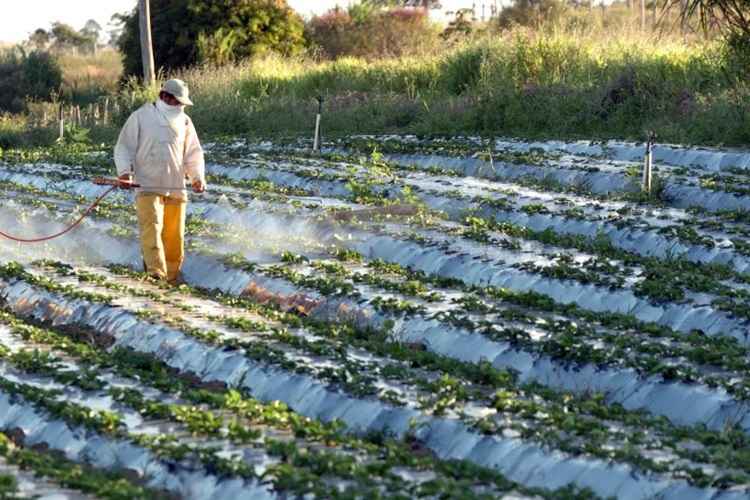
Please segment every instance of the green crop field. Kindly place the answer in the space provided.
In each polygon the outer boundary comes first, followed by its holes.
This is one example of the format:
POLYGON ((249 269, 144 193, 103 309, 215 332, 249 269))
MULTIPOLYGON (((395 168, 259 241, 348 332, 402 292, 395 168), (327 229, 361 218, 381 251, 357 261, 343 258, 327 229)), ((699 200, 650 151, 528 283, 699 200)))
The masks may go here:
MULTIPOLYGON (((392 135, 348 137, 324 142, 323 154, 311 153, 309 141, 263 143, 241 140, 207 143, 210 190, 189 204, 186 284, 171 289, 142 275, 131 193, 123 191, 107 199, 83 225, 64 237, 39 246, 0 241, 0 468, 8 491, 106 497, 264 498, 308 496, 319 498, 745 498, 749 493, 748 428, 748 355, 750 239, 748 228, 750 154, 741 151, 658 146, 654 151, 656 177, 651 195, 638 190, 642 144, 621 142, 530 142, 472 137, 432 140, 392 135)), ((0 209, 0 228, 28 238, 55 232, 104 189, 88 182, 92 175, 111 174, 109 148, 62 146, 53 148, 5 151, 0 168, 0 186, 7 201, 0 209)))
POLYGON ((91 182, 97 176, 113 177, 113 144, 125 119, 158 92, 122 75, 129 61, 112 50, 28 54, 10 48, 0 55, 0 101, 17 112, 0 114, 0 406, 0 498, 131 499, 594 499, 737 500, 750 498, 750 89, 742 53, 715 28, 704 32, 667 10, 660 24, 619 3, 606 7, 577 5, 543 23, 539 11, 524 25, 478 24, 453 36, 429 24, 406 42, 371 31, 391 15, 351 8, 305 24, 306 37, 337 19, 359 33, 333 31, 339 58, 311 44, 283 56, 267 51, 238 61, 231 56, 232 33, 200 38, 195 47, 219 52, 221 65, 204 63, 158 75, 185 79, 195 106, 188 109, 205 148, 208 189, 187 203, 185 281, 172 287, 145 274, 132 190, 115 189, 63 237, 36 243, 17 242, 59 233, 111 188, 91 182), (30 74, 57 83, 49 98, 9 99, 30 74), (319 97, 322 101, 322 147, 314 151, 312 138, 319 97), (644 159, 650 153, 653 170, 649 189, 644 184, 644 159))

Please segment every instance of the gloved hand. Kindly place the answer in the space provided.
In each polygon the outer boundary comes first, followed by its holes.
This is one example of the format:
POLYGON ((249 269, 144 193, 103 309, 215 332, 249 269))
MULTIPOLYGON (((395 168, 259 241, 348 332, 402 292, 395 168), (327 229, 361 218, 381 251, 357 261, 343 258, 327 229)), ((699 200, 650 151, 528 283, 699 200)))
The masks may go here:
POLYGON ((192 183, 192 188, 194 193, 202 193, 206 190, 206 186, 205 182, 201 179, 194 179, 192 183))
POLYGON ((119 182, 118 186, 123 189, 130 189, 132 186, 133 181, 133 177, 132 173, 128 172, 118 176, 118 180, 119 182))

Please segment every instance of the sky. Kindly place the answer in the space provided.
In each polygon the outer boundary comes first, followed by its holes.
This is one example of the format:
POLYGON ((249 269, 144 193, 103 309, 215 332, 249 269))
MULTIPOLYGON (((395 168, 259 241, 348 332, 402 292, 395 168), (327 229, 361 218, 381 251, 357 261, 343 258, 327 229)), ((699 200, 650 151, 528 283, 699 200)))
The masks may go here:
MULTIPOLYGON (((136 6, 138 0, 3 0, 13 6, 6 6, 0 19, 0 41, 13 43, 22 41, 28 37, 30 33, 40 27, 48 29, 54 21, 58 21, 69 24, 77 29, 81 29, 88 19, 93 19, 106 29, 112 14, 131 10, 136 6)), ((306 16, 312 13, 321 13, 338 4, 344 6, 348 5, 349 0, 288 0, 289 5, 306 16)))
MULTIPOLYGON (((37 28, 49 29, 52 23, 58 21, 71 25, 76 29, 81 29, 88 19, 95 19, 106 31, 112 14, 130 11, 136 6, 138 0, 4 0, 4 2, 12 2, 12 7, 6 7, 0 17, 0 42, 15 43, 25 40, 37 28)), ((320 14, 337 5, 346 6, 354 0, 287 0, 289 5, 305 17, 315 14, 320 14)), ((489 6, 494 0, 443 0, 441 3, 446 13, 463 7, 477 6, 477 16, 481 15, 481 4, 486 3, 489 14, 489 6)))

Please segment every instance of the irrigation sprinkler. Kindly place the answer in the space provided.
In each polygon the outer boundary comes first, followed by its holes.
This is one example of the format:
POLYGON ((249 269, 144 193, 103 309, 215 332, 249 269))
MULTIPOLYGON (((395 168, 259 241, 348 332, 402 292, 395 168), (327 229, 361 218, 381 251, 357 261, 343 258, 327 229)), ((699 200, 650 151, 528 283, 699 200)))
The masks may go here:
POLYGON ((653 170, 653 148, 656 137, 656 135, 653 131, 649 131, 648 135, 644 157, 644 162, 642 180, 642 190, 650 195, 652 190, 653 170))
POLYGON ((321 140, 320 133, 321 120, 323 108, 323 104, 324 100, 323 96, 317 96, 318 106, 318 112, 316 116, 315 131, 313 149, 315 151, 320 152, 320 144, 321 140))

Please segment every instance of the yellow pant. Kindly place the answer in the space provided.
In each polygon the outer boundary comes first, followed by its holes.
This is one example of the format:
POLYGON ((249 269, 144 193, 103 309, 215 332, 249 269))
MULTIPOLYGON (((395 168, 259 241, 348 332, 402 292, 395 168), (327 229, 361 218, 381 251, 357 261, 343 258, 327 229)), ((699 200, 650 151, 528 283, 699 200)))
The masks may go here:
POLYGON ((169 281, 178 279, 184 258, 184 241, 186 210, 186 201, 156 194, 142 193, 136 196, 136 209, 139 225, 142 250, 146 270, 150 274, 169 281))

